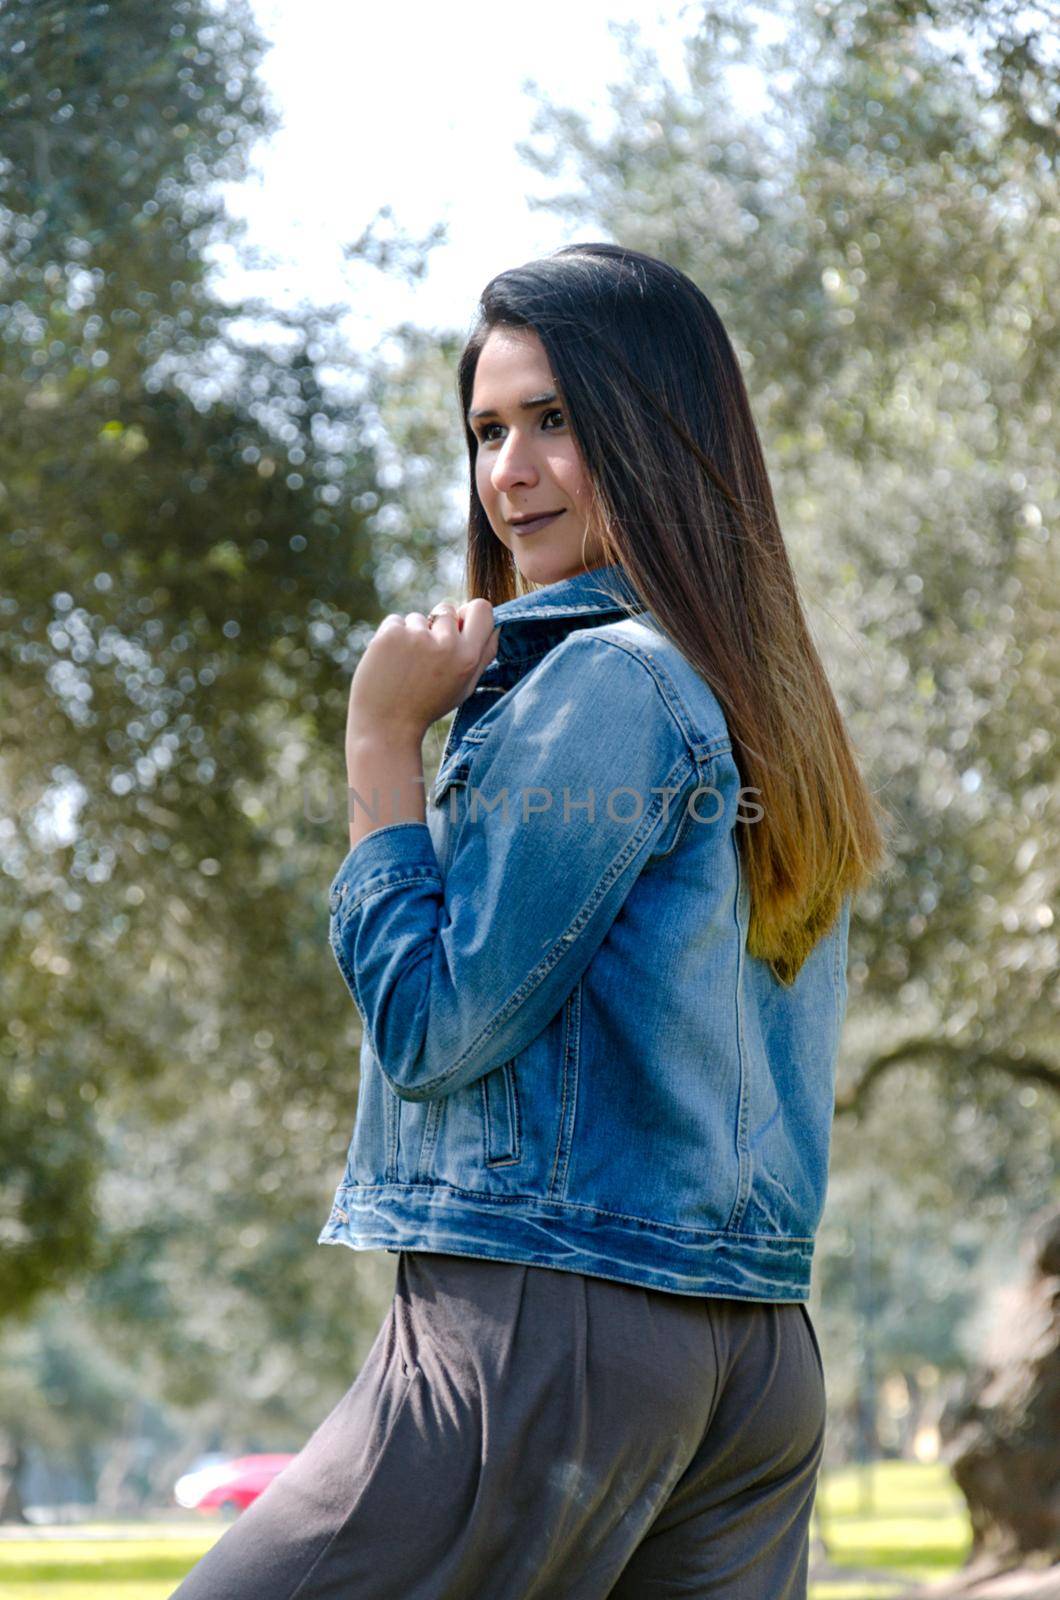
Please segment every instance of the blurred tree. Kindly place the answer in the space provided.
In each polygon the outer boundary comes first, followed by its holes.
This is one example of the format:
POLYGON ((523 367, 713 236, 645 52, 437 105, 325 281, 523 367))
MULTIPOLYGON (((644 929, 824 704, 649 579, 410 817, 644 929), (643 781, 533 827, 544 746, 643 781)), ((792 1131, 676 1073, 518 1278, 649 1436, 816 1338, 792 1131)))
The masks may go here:
POLYGON ((955 1476, 968 1501, 972 1516, 973 1546, 970 1558, 1003 1569, 1033 1559, 1060 1563, 1060 1506, 1057 1502, 1058 1423, 1060 1419, 1060 1304, 1056 1290, 1060 1276, 1060 1207, 1046 1207, 1028 1239, 1029 1272, 998 1309, 992 1362, 981 1362, 970 1375, 966 1389, 942 1414, 942 1433, 955 1476))
POLYGON ((423 608, 425 596, 436 592, 462 599, 467 521, 467 468, 455 366, 463 341, 450 331, 429 331, 410 324, 392 328, 380 349, 378 365, 369 376, 364 395, 378 416, 380 470, 391 486, 392 498, 386 509, 387 541, 375 577, 386 608, 399 611, 423 608))
MULTIPOLYGON (((445 559, 446 506, 428 484, 456 404, 452 341, 407 340, 376 358, 353 359, 336 326, 340 308, 281 314, 260 303, 219 300, 209 268, 219 249, 241 248, 216 186, 243 173, 253 139, 273 126, 253 77, 261 47, 246 5, 11 5, 0 10, 0 661, 5 691, 0 709, 0 949, 0 1319, 39 1317, 10 1331, 3 1354, 19 1384, 0 1393, 0 1430, 15 1468, 32 1442, 125 1493, 107 1444, 146 1404, 172 1406, 177 1448, 146 1472, 151 1493, 168 1496, 174 1472, 208 1439, 246 1447, 299 1442, 357 1371, 390 1288, 393 1258, 357 1263, 313 1246, 342 1163, 356 1099, 356 1019, 326 949, 326 887, 346 848, 341 746, 350 668, 383 610, 423 605, 423 576, 445 559), (61 1355, 66 1330, 74 1328, 84 1370, 116 1376, 107 1421, 61 1355)), ((371 228, 347 252, 352 263, 382 265, 371 228)), ((438 239, 400 247, 405 271, 438 239)), ((17 1516, 18 1470, 6 1507, 17 1516)))
POLYGON ((1046 1097, 1030 1085, 1014 1091, 1002 1075, 955 1069, 946 1075, 925 1063, 897 1067, 879 1082, 866 1108, 837 1118, 833 1138, 831 1180, 815 1258, 813 1315, 825 1357, 830 1397, 829 1466, 849 1459, 853 1442, 841 1420, 868 1405, 873 1386, 882 1396, 888 1377, 899 1377, 914 1400, 907 1440, 937 1424, 939 1404, 961 1379, 976 1351, 978 1318, 1019 1250, 1025 1227, 1055 1178, 1055 1126, 1046 1097))
POLYGON ((111 1440, 133 1396, 134 1379, 99 1342, 71 1309, 52 1301, 36 1326, 9 1325, 5 1330, 4 1357, 0 1370, 0 1439, 4 1439, 7 1456, 6 1471, 0 1462, 0 1521, 26 1521, 21 1489, 23 1471, 35 1451, 54 1471, 60 1464, 75 1473, 81 1482, 91 1485, 95 1475, 93 1454, 102 1440, 111 1440))
MULTIPOLYGON (((263 805, 278 773, 293 795, 317 741, 333 756, 328 778, 338 792, 352 622, 377 616, 369 513, 378 505, 374 461, 356 400, 324 388, 319 370, 340 346, 331 312, 272 317, 271 338, 261 326, 265 307, 219 302, 208 270, 211 250, 238 242, 215 187, 243 171, 251 141, 271 124, 253 79, 260 45, 242 0, 221 11, 201 0, 90 6, 18 0, 0 9, 0 657, 5 688, 0 720, 0 866, 9 887, 0 914, 3 1115, 0 1121, 0 1308, 8 1315, 93 1261, 103 1102, 129 1084, 164 1112, 176 1084, 191 1084, 222 1037, 209 1024, 221 1012, 244 1069, 268 1048, 254 1038, 281 1034, 290 1050, 346 1014, 327 967, 324 889, 309 903, 290 873, 289 837, 263 805)), ((340 801, 329 844, 317 835, 312 881, 326 886, 344 834, 340 801)))
POLYGON ((1019 1276, 1006 1282, 990 1297, 988 1338, 960 1390, 951 1397, 939 1418, 944 1454, 969 1506, 972 1541, 962 1568, 943 1583, 928 1583, 898 1597, 902 1600, 1055 1600, 1060 1578, 1060 1506, 1058 1502, 1058 1416, 1060 1412, 1060 1323, 1057 1288, 1060 1271, 1060 1209, 1050 1203, 1035 1217, 1022 1242, 1019 1276))

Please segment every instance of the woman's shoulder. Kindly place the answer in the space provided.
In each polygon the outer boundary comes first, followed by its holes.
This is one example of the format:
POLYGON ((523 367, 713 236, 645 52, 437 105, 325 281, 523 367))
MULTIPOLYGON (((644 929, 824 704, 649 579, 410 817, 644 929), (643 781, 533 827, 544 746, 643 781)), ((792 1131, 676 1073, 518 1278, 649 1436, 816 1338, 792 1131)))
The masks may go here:
POLYGON ((552 678, 576 676, 580 670, 592 670, 594 683, 609 697, 608 711, 661 715, 672 719, 689 745, 701 753, 703 747, 732 748, 723 709, 715 694, 674 641, 664 633, 649 612, 569 633, 540 664, 552 663, 552 678))

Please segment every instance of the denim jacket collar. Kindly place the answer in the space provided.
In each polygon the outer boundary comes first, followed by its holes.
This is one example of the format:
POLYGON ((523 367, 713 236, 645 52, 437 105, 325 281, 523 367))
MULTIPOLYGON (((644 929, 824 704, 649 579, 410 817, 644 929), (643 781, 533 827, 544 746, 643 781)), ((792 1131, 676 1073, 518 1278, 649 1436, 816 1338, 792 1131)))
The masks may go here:
POLYGON ((494 607, 495 622, 501 623, 556 619, 600 612, 623 612, 629 609, 643 610, 643 602, 637 597, 627 573, 620 563, 602 566, 567 577, 527 594, 501 603, 494 607))
POLYGON ((493 608, 494 622, 501 625, 496 658, 491 668, 518 659, 528 647, 532 652, 531 636, 540 648, 539 634, 564 634, 581 619, 626 615, 647 611, 643 602, 637 595, 623 565, 614 562, 561 579, 532 592, 500 603, 493 608))

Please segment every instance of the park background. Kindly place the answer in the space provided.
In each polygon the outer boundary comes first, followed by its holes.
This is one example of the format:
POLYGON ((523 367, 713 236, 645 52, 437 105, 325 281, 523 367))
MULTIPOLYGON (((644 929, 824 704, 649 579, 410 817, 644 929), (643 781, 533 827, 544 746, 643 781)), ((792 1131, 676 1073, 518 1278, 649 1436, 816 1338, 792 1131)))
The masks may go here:
MULTIPOLYGON (((6 0, 0 11, 0 1497, 4 1520, 144 1519, 172 1506, 173 1481, 203 1451, 296 1450, 356 1376, 389 1300, 395 1259, 317 1248, 356 1109, 357 1016, 327 948, 327 887, 346 850, 343 733, 351 669, 382 615, 460 598, 467 477, 454 360, 489 276, 568 241, 608 238, 661 256, 692 275, 722 315, 740 355, 809 620, 872 786, 897 821, 894 867, 854 911, 829 1192, 810 1301, 828 1372, 829 1420, 815 1592, 849 1600, 954 1566, 970 1546, 967 1509, 948 1466, 972 1436, 990 1441, 991 1373, 1023 1374, 1016 1455, 1037 1449, 1047 1345, 1055 1374, 1055 1258, 1044 1245, 1057 1203, 1055 626, 1060 242, 1057 13, 998 0, 779 0, 518 10, 398 3, 381 16, 326 0, 122 0, 122 5, 6 0), (844 1558, 878 1574, 838 1587, 844 1515, 861 1519, 844 1558)), ((28 1545, 11 1544, 10 1593, 157 1600, 177 1582, 176 1566, 94 1588, 29 1577, 28 1545)), ((1015 1521, 983 1527, 985 1544, 1039 1564, 1058 1555, 1056 1511, 1031 1553, 1015 1521)), ((1028 1477, 1004 1468, 1019 1497, 1056 1491, 1056 1447, 1028 1477)), ((427 774, 443 748, 444 721, 427 738, 427 774)))

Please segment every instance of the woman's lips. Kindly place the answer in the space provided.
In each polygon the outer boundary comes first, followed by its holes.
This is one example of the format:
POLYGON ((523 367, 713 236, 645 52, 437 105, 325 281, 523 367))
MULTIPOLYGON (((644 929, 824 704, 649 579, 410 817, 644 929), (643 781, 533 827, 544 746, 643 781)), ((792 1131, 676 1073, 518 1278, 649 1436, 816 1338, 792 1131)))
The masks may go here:
POLYGON ((552 522, 564 512, 559 512, 545 515, 526 522, 510 524, 515 535, 522 535, 532 533, 552 522))

